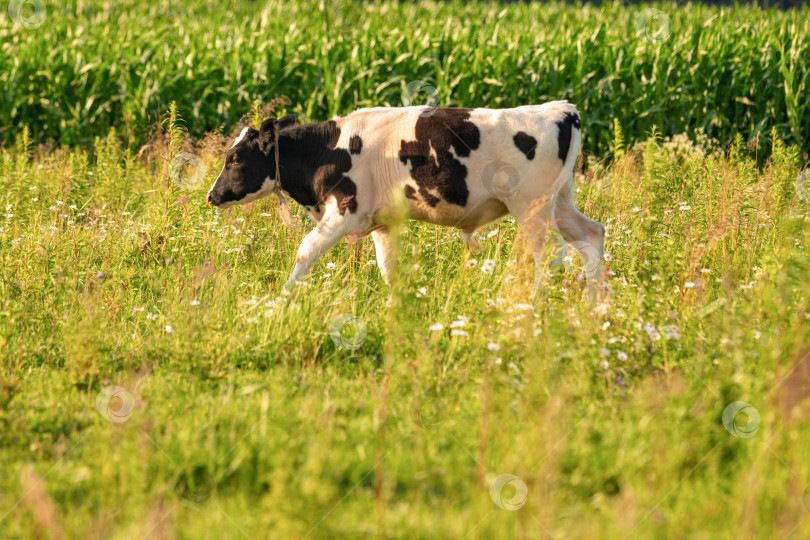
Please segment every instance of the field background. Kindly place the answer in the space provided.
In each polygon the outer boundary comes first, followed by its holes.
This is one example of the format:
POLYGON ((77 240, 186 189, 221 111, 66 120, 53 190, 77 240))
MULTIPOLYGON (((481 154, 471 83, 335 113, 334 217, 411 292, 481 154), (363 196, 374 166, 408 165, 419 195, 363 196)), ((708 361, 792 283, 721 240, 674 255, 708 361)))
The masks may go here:
POLYGON ((810 136, 810 10, 768 11, 707 7, 696 4, 681 10, 673 4, 627 7, 621 5, 507 4, 456 1, 431 3, 289 1, 285 2, 162 2, 70 0, 27 12, 36 29, 13 24, 7 13, 0 27, 0 127, 0 140, 13 141, 19 125, 30 124, 37 142, 52 139, 66 144, 87 143, 114 124, 125 140, 140 144, 149 140, 155 118, 176 100, 194 138, 221 127, 232 128, 256 99, 263 103, 278 95, 290 98, 288 111, 313 122, 362 107, 402 104, 402 91, 415 80, 435 86, 441 105, 507 107, 565 98, 577 104, 588 124, 584 150, 601 156, 610 149, 612 119, 620 120, 629 138, 645 138, 654 124, 664 134, 692 133, 698 128, 726 143, 739 133, 747 140, 774 127, 787 142, 807 141, 810 136))
POLYGON ((354 4, 177 2, 73 2, 47 5, 44 18, 0 18, 0 358, 0 538, 805 538, 810 536, 810 304, 809 217, 801 169, 807 158, 810 9, 784 12, 655 4, 673 24, 665 36, 635 22, 647 6, 502 5, 489 3, 354 4), (607 227, 607 277, 599 303, 588 305, 576 255, 550 272, 543 296, 534 296, 532 263, 517 225, 508 218, 479 231, 484 252, 469 253, 453 230, 405 221, 399 230, 401 271, 392 289, 382 284, 370 239, 332 249, 291 297, 279 294, 301 240, 313 224, 294 207, 294 225, 284 228, 272 200, 221 212, 203 201, 233 131, 268 114, 294 113, 309 122, 364 106, 403 103, 403 90, 416 80, 436 87, 439 105, 507 106, 567 97, 582 109, 586 151, 577 174, 578 206, 607 227), (334 337, 329 329, 353 317, 334 337), (749 404, 734 417, 734 402, 749 404), (518 477, 503 487, 502 474, 518 477))

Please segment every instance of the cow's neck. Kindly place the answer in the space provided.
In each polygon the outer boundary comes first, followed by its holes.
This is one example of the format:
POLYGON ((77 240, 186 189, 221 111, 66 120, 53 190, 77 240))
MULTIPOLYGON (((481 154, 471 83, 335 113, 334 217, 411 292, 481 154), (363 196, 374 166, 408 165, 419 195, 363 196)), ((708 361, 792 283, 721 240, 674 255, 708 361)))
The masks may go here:
POLYGON ((296 137, 286 129, 284 134, 280 134, 278 143, 279 147, 281 186, 284 191, 299 204, 303 206, 313 206, 316 202, 311 176, 307 175, 306 157, 302 152, 296 137))
POLYGON ((323 203, 319 198, 322 194, 316 189, 314 178, 320 167, 328 165, 329 157, 334 151, 340 132, 334 121, 296 126, 285 129, 279 136, 280 170, 282 189, 301 205, 308 207, 316 207, 323 203))

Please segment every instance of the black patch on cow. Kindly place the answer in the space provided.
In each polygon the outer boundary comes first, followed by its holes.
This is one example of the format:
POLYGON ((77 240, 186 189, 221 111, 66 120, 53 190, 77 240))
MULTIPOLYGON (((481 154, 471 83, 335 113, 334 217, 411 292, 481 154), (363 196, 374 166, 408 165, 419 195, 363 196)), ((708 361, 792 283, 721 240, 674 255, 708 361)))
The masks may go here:
MULTIPOLYGON (((469 192, 466 184, 467 168, 454 156, 466 157, 480 145, 480 133, 478 128, 470 119, 470 109, 458 109, 438 108, 427 116, 419 116, 415 126, 415 140, 411 141, 402 140, 399 155, 400 160, 405 164, 411 166, 410 174, 418 188, 418 195, 427 204, 434 207, 442 200, 462 207, 466 205, 469 192)), ((406 188, 406 197, 416 198, 413 192, 409 194, 406 188)))
POLYGON ((566 161, 570 145, 572 130, 572 126, 575 128, 580 129, 580 117, 575 113, 565 112, 562 119, 557 121, 556 123, 559 129, 558 140, 558 156, 564 164, 566 161))
POLYGON ((353 180, 345 174, 351 169, 351 155, 349 150, 337 147, 341 130, 333 120, 321 123, 292 127, 281 132, 279 143, 282 188, 301 205, 319 208, 331 196, 335 196, 340 214, 348 210, 352 213, 357 212, 357 188, 353 180))
POLYGON ((532 160, 535 156, 535 150, 538 143, 536 138, 520 130, 518 133, 514 135, 513 140, 516 147, 525 155, 528 160, 532 160))
POLYGON ((352 155, 360 154, 363 146, 362 138, 357 135, 353 135, 349 141, 349 150, 352 155))

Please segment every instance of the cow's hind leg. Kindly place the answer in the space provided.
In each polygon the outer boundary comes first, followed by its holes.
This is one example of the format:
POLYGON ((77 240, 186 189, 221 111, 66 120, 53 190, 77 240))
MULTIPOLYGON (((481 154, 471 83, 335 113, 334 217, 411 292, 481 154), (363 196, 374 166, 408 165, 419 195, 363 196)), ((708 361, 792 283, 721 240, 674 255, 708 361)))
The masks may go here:
POLYGON ((313 264, 327 251, 335 245, 343 238, 363 228, 363 218, 358 214, 353 214, 346 210, 344 214, 340 214, 335 203, 327 207, 321 220, 315 228, 308 233, 299 247, 296 258, 296 263, 292 273, 284 287, 285 290, 290 290, 295 284, 299 280, 307 274, 313 264))
POLYGON ((588 218, 576 209, 573 199, 571 185, 567 184, 560 192, 556 200, 555 211, 556 224, 566 241, 576 249, 582 260, 584 270, 588 280, 589 292, 589 298, 592 302, 596 296, 598 283, 602 280, 602 261, 604 254, 604 227, 599 223, 588 218))
POLYGON ((527 239, 532 251, 537 269, 535 277, 535 288, 539 289, 546 275, 547 251, 549 240, 549 234, 554 225, 554 217, 555 207, 553 195, 548 194, 537 197, 532 200, 521 199, 508 202, 507 206, 511 214, 515 216, 520 224, 523 233, 527 239))

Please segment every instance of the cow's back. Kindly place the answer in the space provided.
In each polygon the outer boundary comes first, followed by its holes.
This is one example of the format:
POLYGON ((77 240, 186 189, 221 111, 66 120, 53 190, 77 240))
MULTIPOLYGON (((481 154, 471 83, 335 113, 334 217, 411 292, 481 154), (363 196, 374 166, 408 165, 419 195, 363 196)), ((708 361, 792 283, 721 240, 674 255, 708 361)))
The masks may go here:
POLYGON ((415 218, 445 224, 456 224, 470 215, 474 207, 482 207, 484 216, 473 216, 475 221, 486 218, 494 219, 505 213, 505 207, 496 201, 504 202, 522 182, 531 182, 540 189, 559 190, 558 180, 565 167, 573 167, 569 154, 575 158, 579 148, 579 118, 576 108, 567 102, 558 101, 509 109, 404 107, 363 109, 334 120, 340 129, 338 147, 353 148, 350 176, 358 184, 358 202, 375 210, 389 205, 394 189, 404 190, 415 218))

